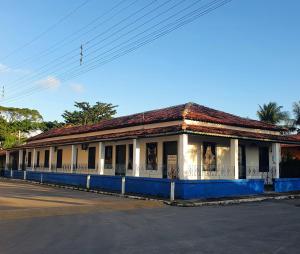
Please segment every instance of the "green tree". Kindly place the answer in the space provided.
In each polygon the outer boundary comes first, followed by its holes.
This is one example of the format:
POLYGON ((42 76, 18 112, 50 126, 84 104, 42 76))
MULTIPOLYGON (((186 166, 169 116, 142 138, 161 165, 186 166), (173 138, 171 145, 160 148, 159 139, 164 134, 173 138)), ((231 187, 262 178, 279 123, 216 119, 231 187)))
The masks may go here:
POLYGON ((9 148, 15 145, 21 144, 26 140, 27 136, 26 134, 30 133, 32 131, 39 130, 43 124, 43 119, 40 113, 36 110, 24 108, 17 108, 0 106, 0 146, 3 148, 9 148))
POLYGON ((9 122, 19 121, 28 120, 32 122, 41 122, 44 120, 43 119, 40 113, 36 110, 35 109, 21 108, 8 107, 0 106, 0 112, 1 116, 9 122))
POLYGON ((117 111, 116 110, 117 106, 110 103, 108 103, 96 102, 96 104, 91 106, 88 102, 75 102, 75 106, 78 110, 73 111, 71 112, 66 110, 62 115, 64 119, 66 124, 81 125, 93 124, 105 119, 110 119, 115 115, 117 111))
POLYGON ((278 124, 289 119, 289 113, 286 111, 282 111, 282 109, 283 107, 278 105, 276 102, 270 102, 267 104, 259 105, 259 110, 257 111, 257 115, 261 121, 263 121, 272 124, 278 124))
POLYGON ((42 127, 41 125, 41 130, 44 132, 49 130, 51 129, 64 127, 63 126, 66 124, 62 122, 59 122, 55 120, 56 121, 47 121, 43 122, 42 127))
POLYGON ((296 102, 293 103, 293 107, 294 123, 294 127, 297 132, 300 133, 300 101, 296 102))

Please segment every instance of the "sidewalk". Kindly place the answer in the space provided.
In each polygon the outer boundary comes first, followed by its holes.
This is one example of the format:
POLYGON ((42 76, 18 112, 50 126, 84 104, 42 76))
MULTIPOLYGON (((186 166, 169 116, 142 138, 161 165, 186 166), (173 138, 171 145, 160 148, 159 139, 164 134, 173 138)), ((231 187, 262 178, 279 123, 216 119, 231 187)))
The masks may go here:
POLYGON ((271 191, 269 191, 261 195, 245 196, 234 197, 218 198, 207 199, 195 200, 182 200, 168 201, 164 201, 165 204, 173 206, 186 207, 210 206, 217 205, 230 205, 244 203, 256 202, 260 202, 270 200, 296 199, 300 199, 300 191, 282 193, 278 193, 271 191))

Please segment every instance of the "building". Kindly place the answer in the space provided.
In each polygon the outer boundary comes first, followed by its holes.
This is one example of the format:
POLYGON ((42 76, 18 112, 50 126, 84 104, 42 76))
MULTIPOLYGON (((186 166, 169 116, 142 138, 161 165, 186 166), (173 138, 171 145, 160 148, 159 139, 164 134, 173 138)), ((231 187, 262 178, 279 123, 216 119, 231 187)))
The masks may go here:
POLYGON ((122 175, 140 177, 192 179, 245 179, 264 178, 266 183, 271 183, 273 178, 279 178, 279 165, 281 158, 280 143, 296 144, 300 143, 292 137, 282 135, 282 128, 255 120, 251 120, 216 110, 193 103, 187 103, 181 105, 125 116, 103 121, 93 125, 61 128, 51 130, 28 139, 27 143, 6 152, 6 169, 12 169, 42 171, 97 174, 102 175, 122 175))
MULTIPOLYGON (((295 159, 300 160, 300 145, 294 144, 283 144, 281 147, 282 153, 282 157, 285 158, 295 159)), ((300 134, 296 134, 298 135, 291 135, 291 137, 292 137, 300 142, 300 134)))

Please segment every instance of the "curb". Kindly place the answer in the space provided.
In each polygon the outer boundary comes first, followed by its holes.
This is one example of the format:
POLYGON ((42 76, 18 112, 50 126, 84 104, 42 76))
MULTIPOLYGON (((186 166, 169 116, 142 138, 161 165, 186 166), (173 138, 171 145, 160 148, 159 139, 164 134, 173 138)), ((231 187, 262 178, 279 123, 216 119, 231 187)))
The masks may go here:
POLYGON ((246 203, 261 202, 269 200, 279 200, 296 199, 300 199, 300 194, 288 194, 290 195, 283 194, 285 195, 281 195, 270 197, 255 197, 249 198, 233 199, 229 200, 213 201, 190 202, 186 201, 187 202, 176 201, 170 202, 172 201, 164 201, 164 203, 171 206, 186 207, 190 207, 211 206, 222 206, 238 204, 246 203))

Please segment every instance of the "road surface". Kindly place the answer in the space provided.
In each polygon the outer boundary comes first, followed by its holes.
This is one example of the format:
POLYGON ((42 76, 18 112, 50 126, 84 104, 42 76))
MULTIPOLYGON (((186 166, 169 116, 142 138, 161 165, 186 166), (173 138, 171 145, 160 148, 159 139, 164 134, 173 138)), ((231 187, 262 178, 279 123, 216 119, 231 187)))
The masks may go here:
POLYGON ((57 188, 11 180, 1 180, 0 181, 0 254, 7 254, 44 254, 53 253, 57 254, 100 253, 212 253, 300 253, 300 200, 292 200, 270 201, 227 206, 214 206, 187 208, 173 207, 167 206, 157 201, 136 200, 80 191, 57 188))

